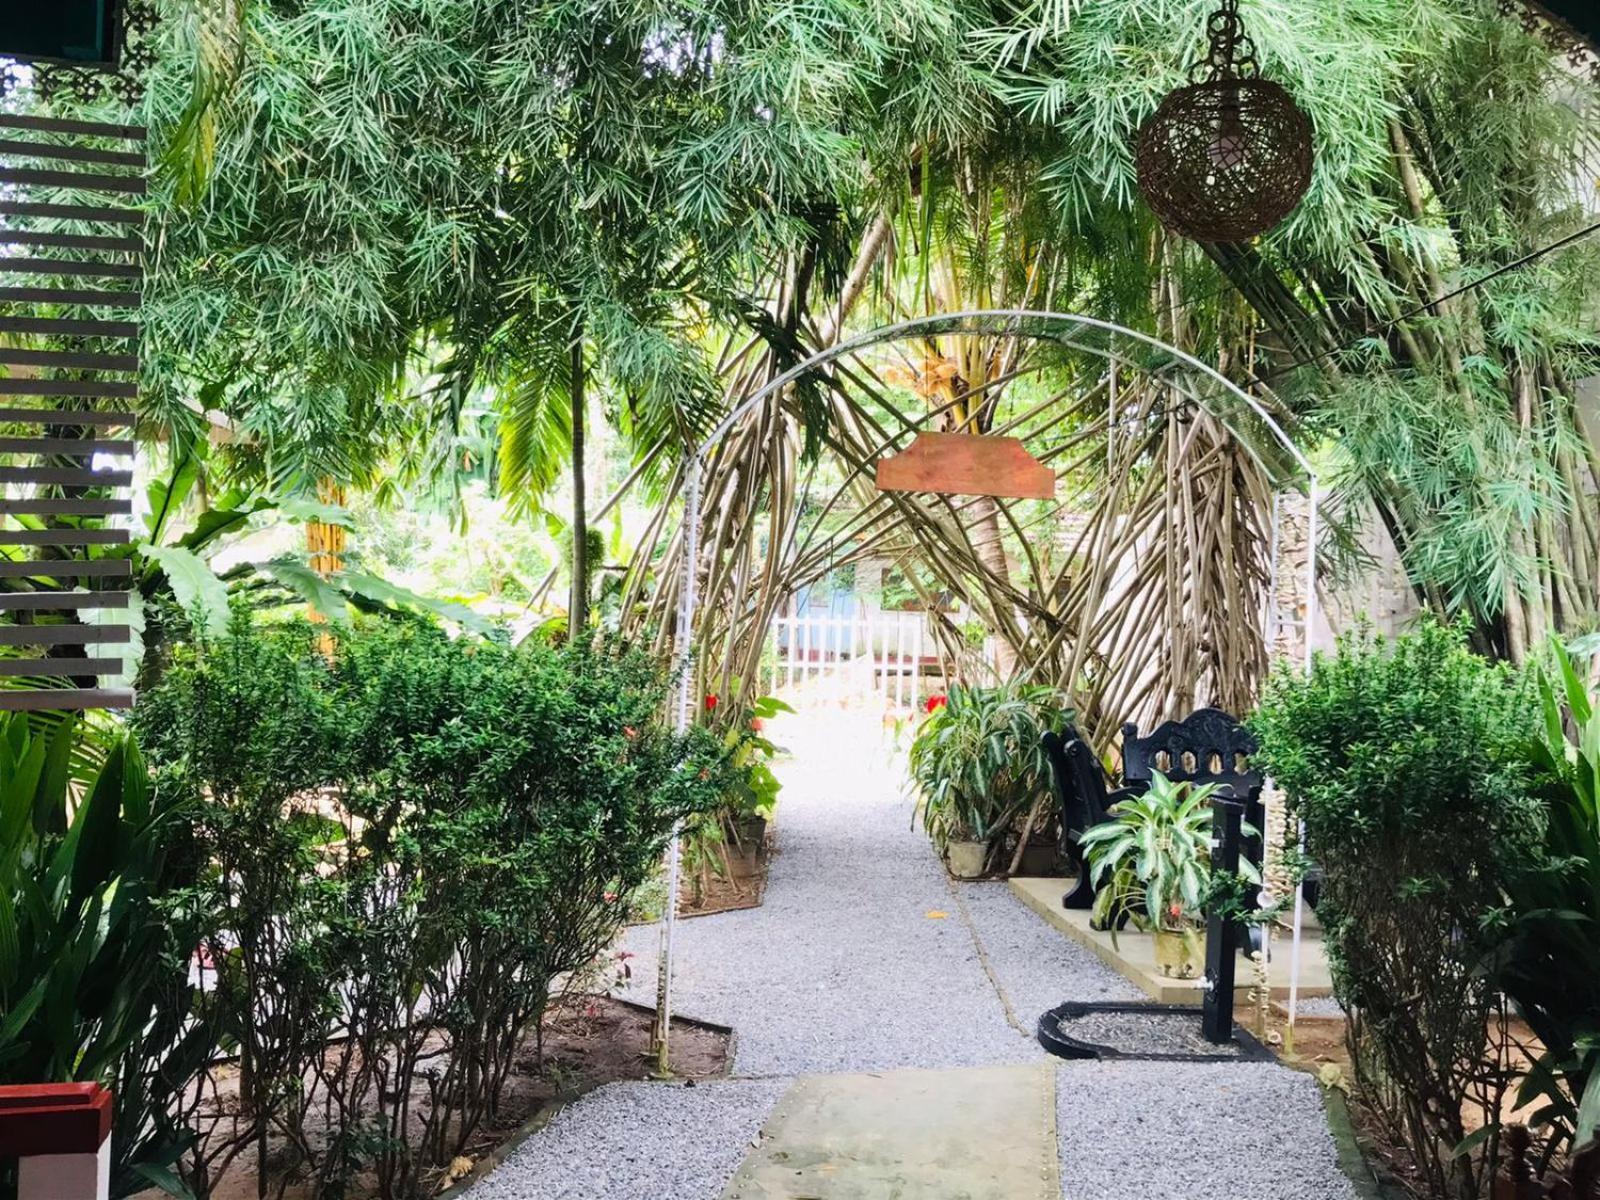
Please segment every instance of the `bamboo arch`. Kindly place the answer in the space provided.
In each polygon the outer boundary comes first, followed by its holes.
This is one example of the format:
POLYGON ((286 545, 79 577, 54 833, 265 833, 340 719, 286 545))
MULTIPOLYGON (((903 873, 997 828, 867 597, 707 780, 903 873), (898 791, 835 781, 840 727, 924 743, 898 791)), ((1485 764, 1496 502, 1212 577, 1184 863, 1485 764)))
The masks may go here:
MULTIPOLYGON (((905 319, 840 341, 763 380, 758 366, 736 376, 731 410, 689 452, 622 586, 622 614, 669 637, 678 677, 675 720, 681 732, 693 721, 698 684, 694 647, 720 646, 723 677, 756 663, 779 598, 853 554, 885 547, 924 557, 936 575, 982 607, 1030 676, 1048 677, 1072 697, 1091 734, 1193 696, 1204 672, 1215 688, 1253 687, 1265 665, 1268 612, 1277 584, 1276 540, 1268 547, 1263 518, 1285 486, 1304 487, 1309 496, 1304 604, 1304 657, 1309 666, 1316 615, 1316 548, 1320 481, 1310 460, 1271 409, 1201 360, 1144 332, 1078 314, 1004 308, 905 319), (1093 464, 1099 493, 1060 570, 1042 570, 1015 512, 1001 501, 959 502, 947 496, 871 494, 871 466, 937 420, 975 422, 974 412, 990 417, 983 431, 1020 437, 1071 481, 1093 464), (944 361, 943 346, 959 345, 955 358, 979 367, 948 387, 949 400, 906 411, 865 354, 914 342, 944 361), (801 438, 824 407, 822 441, 846 470, 804 539, 795 516, 811 502, 793 491, 801 438), (1071 381, 1065 392, 1023 400, 1022 409, 1000 420, 1002 400, 1024 375, 1022 350, 1030 345, 1050 349, 1071 381), (1026 550, 1031 586, 1018 589, 991 560, 1005 528, 1026 550), (1154 670, 1138 652, 1189 621, 1205 626, 1187 649, 1176 642, 1154 670), (826 517, 851 495, 859 504, 842 528, 814 543, 826 517), (1228 657, 1227 634, 1247 627, 1248 660, 1228 657), (993 526, 987 557, 968 534, 984 520, 993 526), (651 591, 651 562, 677 566, 651 591), (715 513, 714 543, 704 543, 706 512, 715 513), (1195 502, 1211 505, 1204 530, 1196 519, 1195 502), (672 529, 674 499, 682 495, 682 521, 672 529)), ((655 1049, 660 1070, 668 1070, 673 955, 681 866, 681 839, 675 830, 668 854, 668 893, 659 955, 655 1049)), ((1291 974, 1298 981, 1302 912, 1297 889, 1291 974)))

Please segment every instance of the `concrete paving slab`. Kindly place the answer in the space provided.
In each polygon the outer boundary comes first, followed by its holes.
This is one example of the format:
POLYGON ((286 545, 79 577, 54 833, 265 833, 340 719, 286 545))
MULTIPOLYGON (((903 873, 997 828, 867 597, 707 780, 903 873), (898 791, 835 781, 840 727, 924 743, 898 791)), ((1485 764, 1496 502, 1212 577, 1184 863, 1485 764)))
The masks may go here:
MULTIPOLYGON (((1128 929, 1118 934, 1114 943, 1109 933, 1089 929, 1089 911, 1063 909, 1059 901, 1066 886, 1061 879, 1012 877, 1009 887, 1020 900, 1057 930, 1093 952, 1159 1003, 1201 1005, 1204 993, 1204 979, 1181 980, 1162 976, 1156 968, 1152 935, 1128 929)), ((1303 942, 1299 996, 1303 999, 1332 996, 1332 979, 1319 931, 1307 931, 1303 942)), ((1289 992, 1290 940, 1288 933, 1275 932, 1268 974, 1274 999, 1286 1000, 1289 992)), ((1253 968, 1241 959, 1236 978, 1236 1009, 1242 1010, 1254 985, 1253 968)))
POLYGON ((724 1193, 724 1200, 1060 1200, 1055 1133, 1055 1067, 1043 1063, 1030 1065, 803 1077, 782 1097, 750 1153, 724 1193))

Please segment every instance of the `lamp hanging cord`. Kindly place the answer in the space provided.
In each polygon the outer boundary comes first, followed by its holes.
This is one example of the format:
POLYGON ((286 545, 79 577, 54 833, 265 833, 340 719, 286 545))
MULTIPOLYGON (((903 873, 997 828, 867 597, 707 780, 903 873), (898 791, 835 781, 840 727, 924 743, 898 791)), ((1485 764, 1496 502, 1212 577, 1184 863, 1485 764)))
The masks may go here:
POLYGON ((1234 79, 1258 78, 1259 66, 1253 41, 1245 31, 1236 0, 1223 0, 1221 7, 1207 18, 1208 53, 1204 60, 1195 64, 1190 73, 1191 82, 1210 82, 1234 79))

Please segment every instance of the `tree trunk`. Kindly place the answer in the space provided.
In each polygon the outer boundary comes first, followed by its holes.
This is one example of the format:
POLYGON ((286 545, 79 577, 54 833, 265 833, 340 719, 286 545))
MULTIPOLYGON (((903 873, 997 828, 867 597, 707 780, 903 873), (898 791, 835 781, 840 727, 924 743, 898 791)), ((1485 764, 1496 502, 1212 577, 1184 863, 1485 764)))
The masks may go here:
POLYGON ((571 565, 571 588, 568 619, 569 639, 578 640, 588 624, 588 535, 586 515, 585 448, 585 393, 584 332, 581 318, 576 327, 570 351, 570 394, 572 429, 571 437, 573 501, 571 565))
MULTIPOLYGON (((979 496, 974 503, 974 512, 978 515, 971 531, 973 547, 980 563, 1006 586, 1011 583, 1011 575, 1003 541, 999 505, 992 496, 979 496)), ((1016 668, 1016 653, 1014 647, 1003 637, 996 637, 995 641, 995 667, 1000 680, 1010 679, 1016 668)))

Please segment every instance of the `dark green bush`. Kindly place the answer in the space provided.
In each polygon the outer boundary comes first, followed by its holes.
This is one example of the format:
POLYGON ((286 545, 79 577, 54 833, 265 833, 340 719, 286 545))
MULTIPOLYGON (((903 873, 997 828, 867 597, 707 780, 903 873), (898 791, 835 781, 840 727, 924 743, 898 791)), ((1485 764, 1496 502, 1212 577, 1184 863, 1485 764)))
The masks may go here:
MULTIPOLYGON (((316 1194, 337 1195, 358 1177, 394 1198, 424 1194, 495 1112, 505 1080, 563 980, 586 970, 612 943, 624 917, 623 897, 650 876, 674 823, 714 808, 729 783, 726 751, 707 734, 674 735, 663 722, 669 682, 647 656, 623 651, 452 640, 423 622, 385 621, 336 632, 331 659, 315 648, 325 628, 297 624, 261 629, 240 614, 223 639, 179 651, 136 716, 162 789, 198 805, 208 857, 219 1021, 238 1037, 248 1116, 233 1143, 254 1142, 277 1176, 308 1177, 316 1194), (325 1113, 333 1117, 328 1135, 312 1131, 325 1113)), ((201 1186, 228 1146, 215 1138, 189 1168, 201 1186)))
POLYGON ((1456 630, 1428 623, 1415 634, 1388 640, 1364 632, 1340 639, 1336 655, 1320 656, 1308 678, 1287 668, 1272 678, 1251 724, 1261 743, 1260 764, 1285 791, 1292 814, 1304 822, 1307 852, 1325 874, 1318 910, 1338 997, 1351 1016, 1352 1048, 1364 1093, 1409 1148, 1434 1195, 1480 1196, 1494 1170, 1499 1103, 1511 1074, 1487 1031, 1498 1002, 1488 969, 1503 945, 1506 894, 1539 857, 1543 823, 1524 753, 1537 710, 1526 678, 1471 654, 1456 630), (1456 1153, 1466 1138, 1463 1104, 1481 1109, 1489 1123, 1474 1153, 1456 1153))

